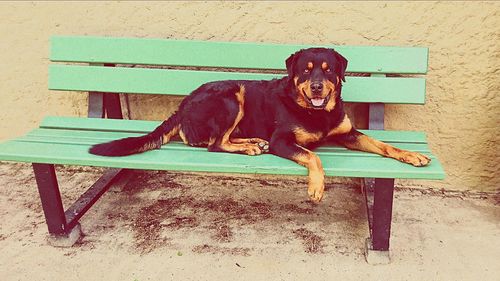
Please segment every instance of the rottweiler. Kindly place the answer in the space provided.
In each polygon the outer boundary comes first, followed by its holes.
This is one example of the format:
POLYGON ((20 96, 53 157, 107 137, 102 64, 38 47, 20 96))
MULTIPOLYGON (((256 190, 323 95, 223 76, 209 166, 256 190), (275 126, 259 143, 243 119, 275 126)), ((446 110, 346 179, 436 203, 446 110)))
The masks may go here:
POLYGON ((206 147, 212 152, 225 152, 258 155, 266 152, 292 160, 308 169, 308 195, 312 201, 318 202, 322 199, 324 191, 324 172, 320 158, 310 149, 326 141, 334 141, 350 149, 374 153, 417 166, 424 166, 430 163, 430 158, 419 153, 402 150, 362 134, 354 128, 344 109, 341 92, 348 60, 334 50, 326 48, 310 48, 300 50, 288 57, 285 62, 288 75, 280 79, 260 81, 237 80, 209 82, 200 86, 182 101, 177 111, 150 133, 143 136, 126 138, 96 145, 90 148, 89 153, 106 156, 123 156, 160 148, 164 144, 168 143, 173 136, 179 135, 186 145, 206 147))

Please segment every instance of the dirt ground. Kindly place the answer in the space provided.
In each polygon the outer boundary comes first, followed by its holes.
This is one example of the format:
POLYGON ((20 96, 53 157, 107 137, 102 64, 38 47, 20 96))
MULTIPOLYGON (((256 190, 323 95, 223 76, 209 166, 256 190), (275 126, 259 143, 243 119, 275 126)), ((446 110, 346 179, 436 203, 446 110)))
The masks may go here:
MULTIPOLYGON (((117 184, 113 186, 80 221, 85 235, 74 247, 57 249, 46 244, 47 231, 30 164, 0 164, 0 280, 6 280, 251 280, 349 280, 467 280, 500 280, 500 198, 493 194, 473 194, 397 188, 395 195, 391 247, 392 263, 388 265, 369 266, 364 259, 364 240, 368 235, 365 206, 358 188, 350 184, 334 184, 328 180, 325 200, 317 206, 306 201, 305 178, 268 176, 178 173, 148 171, 132 171, 117 184)), ((66 206, 77 198, 101 174, 98 168, 57 167, 62 195, 66 206)))

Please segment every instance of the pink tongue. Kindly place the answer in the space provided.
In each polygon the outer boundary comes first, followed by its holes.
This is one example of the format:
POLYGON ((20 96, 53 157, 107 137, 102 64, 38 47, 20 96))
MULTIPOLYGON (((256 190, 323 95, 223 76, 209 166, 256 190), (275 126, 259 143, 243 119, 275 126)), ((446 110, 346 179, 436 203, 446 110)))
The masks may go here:
POLYGON ((311 99, 312 104, 315 106, 319 106, 323 105, 324 99, 320 98, 313 98, 315 99, 311 99))

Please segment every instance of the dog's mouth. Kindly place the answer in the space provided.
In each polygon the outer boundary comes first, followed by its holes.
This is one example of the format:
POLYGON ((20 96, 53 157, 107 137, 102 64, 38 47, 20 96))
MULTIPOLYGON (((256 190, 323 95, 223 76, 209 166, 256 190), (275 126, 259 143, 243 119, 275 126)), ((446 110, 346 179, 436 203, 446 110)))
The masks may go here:
POLYGON ((319 97, 309 98, 306 94, 304 90, 302 90, 305 97, 309 104, 315 109, 324 109, 328 102, 331 96, 331 90, 326 97, 322 98, 319 97))

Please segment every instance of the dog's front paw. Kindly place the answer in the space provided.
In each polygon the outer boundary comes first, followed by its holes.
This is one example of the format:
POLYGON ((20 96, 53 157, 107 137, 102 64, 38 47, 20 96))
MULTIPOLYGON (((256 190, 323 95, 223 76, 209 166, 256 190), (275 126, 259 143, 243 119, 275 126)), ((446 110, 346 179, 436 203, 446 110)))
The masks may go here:
POLYGON ((322 200, 324 193, 324 183, 317 183, 319 184, 310 183, 308 187, 308 193, 310 200, 316 203, 318 203, 322 200))
POLYGON ((425 155, 419 153, 408 151, 402 151, 401 155, 399 156, 399 160, 402 162, 410 164, 417 167, 424 166, 428 165, 431 161, 431 159, 425 155))
POLYGON ((263 141, 258 142, 258 144, 257 144, 261 150, 263 154, 264 153, 268 153, 269 151, 269 143, 267 141, 261 140, 263 141))

